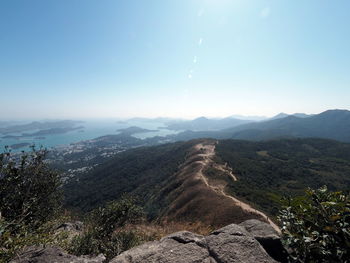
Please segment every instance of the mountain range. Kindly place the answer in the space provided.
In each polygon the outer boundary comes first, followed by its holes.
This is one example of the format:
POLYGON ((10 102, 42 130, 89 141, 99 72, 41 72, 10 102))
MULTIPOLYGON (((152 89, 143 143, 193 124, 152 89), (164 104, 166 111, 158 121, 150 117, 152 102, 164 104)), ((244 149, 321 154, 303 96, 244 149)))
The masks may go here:
POLYGON ((308 138, 310 137, 331 139, 346 142, 350 142, 350 111, 346 110, 329 110, 319 114, 308 116, 301 114, 283 116, 281 115, 275 117, 269 120, 257 122, 252 122, 235 126, 217 131, 209 131, 205 130, 199 131, 188 130, 173 136, 173 140, 184 140, 198 138, 238 139, 251 140, 268 140, 278 138, 308 138))
POLYGON ((244 124, 251 122, 250 120, 236 119, 238 118, 229 117, 221 119, 211 119, 204 117, 200 117, 193 120, 187 121, 179 121, 171 122, 167 124, 166 129, 173 130, 182 130, 203 131, 220 130, 222 129, 229 128, 244 124))

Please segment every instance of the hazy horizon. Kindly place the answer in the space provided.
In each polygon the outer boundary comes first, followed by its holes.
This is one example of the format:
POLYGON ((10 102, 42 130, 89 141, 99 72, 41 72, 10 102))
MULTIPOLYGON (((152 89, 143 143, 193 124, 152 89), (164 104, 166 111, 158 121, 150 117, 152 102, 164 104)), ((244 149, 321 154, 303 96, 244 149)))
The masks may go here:
MULTIPOLYGON (((0 118, 0 121, 26 122, 31 121, 60 121, 64 120, 87 121, 126 121, 134 119, 160 119, 183 120, 191 120, 203 117, 211 119, 222 119, 231 117, 233 118, 245 120, 259 121, 259 119, 263 120, 267 120, 276 116, 280 114, 285 114, 289 115, 298 114, 316 115, 325 111, 320 112, 311 113, 301 112, 288 112, 290 113, 282 112, 278 112, 270 116, 254 115, 245 115, 233 114, 226 116, 208 116, 202 115, 191 117, 171 116, 142 116, 120 117, 91 117, 87 117, 57 118, 11 118, 13 119, 0 118)), ((349 109, 328 109, 324 111, 333 110, 345 110, 349 111, 349 109)))
POLYGON ((350 31, 349 1, 343 0, 335 2, 314 0, 307 1, 251 0, 155 0, 145 1, 135 0, 121 1, 65 0, 57 1, 35 0, 13 0, 0 2, 0 120, 85 119, 126 119, 136 117, 156 118, 161 117, 192 119, 198 117, 226 117, 234 115, 272 117, 281 112, 315 114, 331 109, 350 109, 350 31))

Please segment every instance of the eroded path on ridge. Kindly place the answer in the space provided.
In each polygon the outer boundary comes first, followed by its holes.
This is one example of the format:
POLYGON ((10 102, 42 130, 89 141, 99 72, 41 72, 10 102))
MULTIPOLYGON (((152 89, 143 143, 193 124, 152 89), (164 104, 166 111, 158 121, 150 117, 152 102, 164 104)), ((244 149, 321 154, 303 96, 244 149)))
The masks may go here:
POLYGON ((259 215, 269 222, 270 225, 279 233, 281 232, 279 227, 264 213, 255 209, 248 204, 243 202, 236 198, 226 193, 225 190, 226 184, 217 184, 219 183, 212 184, 205 175, 204 172, 208 167, 212 167, 222 172, 231 177, 234 182, 238 180, 234 174, 231 168, 225 162, 225 165, 219 164, 214 161, 213 158, 215 155, 215 146, 219 142, 215 141, 210 142, 200 143, 194 146, 195 150, 200 153, 195 155, 200 158, 195 162, 201 165, 200 169, 198 171, 195 175, 198 179, 202 180, 206 186, 207 186, 217 193, 224 196, 228 198, 244 211, 254 214, 259 215))

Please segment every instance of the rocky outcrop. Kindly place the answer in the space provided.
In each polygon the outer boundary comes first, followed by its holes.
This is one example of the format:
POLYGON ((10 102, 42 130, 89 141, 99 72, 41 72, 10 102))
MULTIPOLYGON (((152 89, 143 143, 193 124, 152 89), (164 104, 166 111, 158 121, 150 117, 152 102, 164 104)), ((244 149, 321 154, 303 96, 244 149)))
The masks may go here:
POLYGON ((100 263, 104 262, 105 258, 102 254, 96 257, 91 257, 85 256, 79 257, 65 253, 61 248, 48 246, 49 247, 35 246, 31 246, 33 247, 28 247, 14 259, 9 263, 100 263))
MULTIPOLYGON (((209 236, 204 236, 185 231, 178 232, 167 236, 158 241, 149 242, 129 250, 121 254, 110 261, 112 263, 215 263, 262 263, 285 262, 286 258, 281 256, 284 250, 277 232, 269 224, 255 220, 249 220, 238 225, 232 224, 212 232, 209 236)), ((36 246, 29 247, 18 256, 12 263, 50 263, 54 262, 59 263, 102 263, 106 258, 102 255, 95 257, 89 257, 85 256, 79 257, 65 253, 62 249, 55 247, 41 247, 36 246)))
POLYGON ((257 240, 244 228, 234 224, 232 224, 213 232, 208 236, 202 236, 185 231, 172 234, 158 241, 149 242, 125 252, 115 258, 110 262, 115 263, 175 263, 179 262, 188 263, 228 263, 232 262, 249 263, 271 263, 276 261, 270 257, 257 240))
POLYGON ((280 262, 288 262, 288 253, 284 248, 282 244, 281 239, 278 233, 270 224, 267 224, 258 220, 253 219, 247 220, 243 222, 239 225, 245 228, 263 247, 268 254, 276 260, 280 262))

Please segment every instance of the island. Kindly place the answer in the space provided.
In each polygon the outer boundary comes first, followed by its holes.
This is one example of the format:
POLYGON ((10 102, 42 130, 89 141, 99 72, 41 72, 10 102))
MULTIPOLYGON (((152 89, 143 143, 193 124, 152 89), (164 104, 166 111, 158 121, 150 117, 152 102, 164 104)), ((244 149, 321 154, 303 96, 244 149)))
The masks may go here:
POLYGON ((68 120, 64 120, 62 121, 51 121, 39 122, 37 121, 25 124, 15 125, 8 126, 0 128, 0 133, 5 135, 7 134, 16 133, 20 133, 28 131, 38 130, 42 130, 60 128, 72 128, 76 126, 78 124, 83 122, 81 121, 68 120))
POLYGON ((53 128, 44 130, 40 130, 36 132, 32 133, 24 133, 23 132, 22 137, 30 137, 48 135, 59 134, 63 134, 68 132, 76 130, 80 130, 84 128, 83 126, 78 126, 80 127, 73 127, 57 128, 53 128))
POLYGON ((141 128, 136 126, 132 126, 127 128, 122 129, 118 129, 117 132, 119 132, 124 135, 131 135, 141 133, 157 132, 160 130, 152 130, 141 128))

